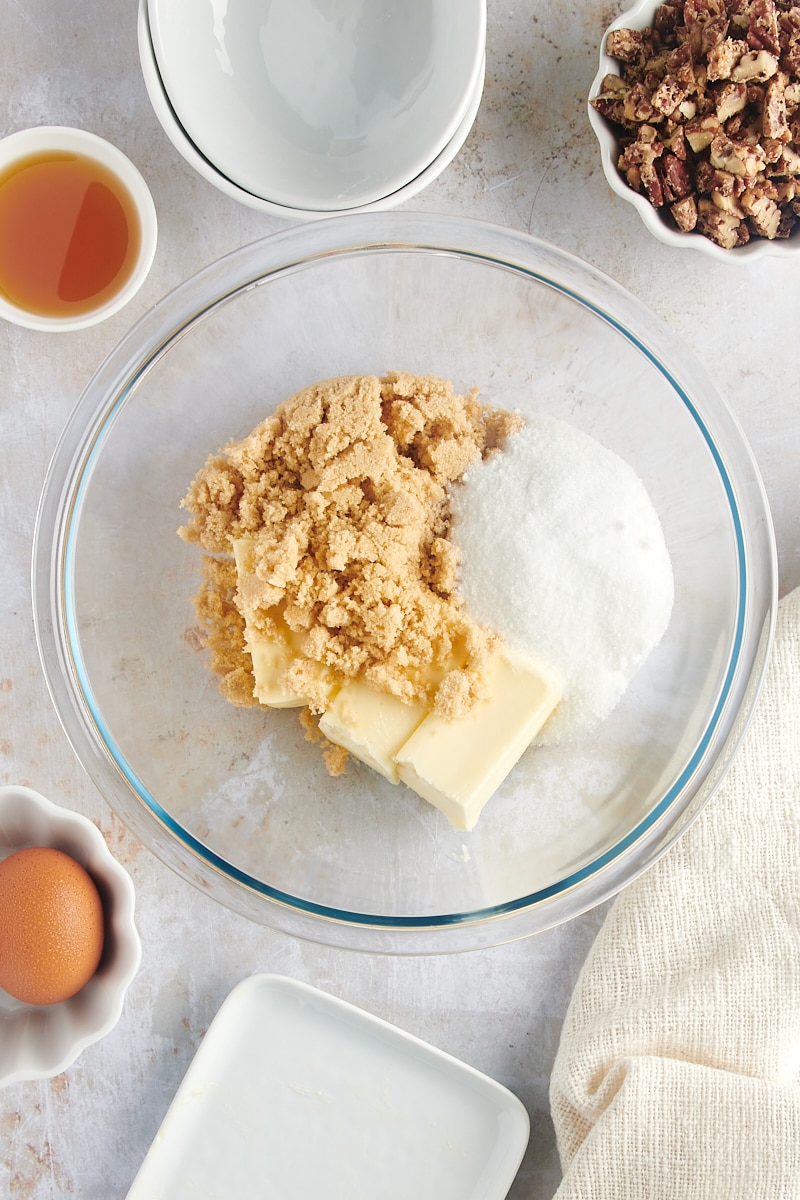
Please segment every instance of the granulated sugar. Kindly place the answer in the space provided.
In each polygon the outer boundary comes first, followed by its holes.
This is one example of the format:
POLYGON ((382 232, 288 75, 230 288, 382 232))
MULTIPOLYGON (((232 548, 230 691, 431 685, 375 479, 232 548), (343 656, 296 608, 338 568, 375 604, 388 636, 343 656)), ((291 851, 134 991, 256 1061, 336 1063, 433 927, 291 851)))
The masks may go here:
POLYGON ((612 711, 643 661, 660 640, 668 624, 673 601, 673 574, 659 519, 642 482, 629 465, 590 436, 565 423, 546 416, 529 418, 524 429, 510 436, 502 453, 474 466, 452 492, 453 538, 462 555, 460 590, 474 618, 495 628, 510 644, 550 670, 562 684, 563 699, 537 739, 538 743, 569 741, 594 727, 612 711))

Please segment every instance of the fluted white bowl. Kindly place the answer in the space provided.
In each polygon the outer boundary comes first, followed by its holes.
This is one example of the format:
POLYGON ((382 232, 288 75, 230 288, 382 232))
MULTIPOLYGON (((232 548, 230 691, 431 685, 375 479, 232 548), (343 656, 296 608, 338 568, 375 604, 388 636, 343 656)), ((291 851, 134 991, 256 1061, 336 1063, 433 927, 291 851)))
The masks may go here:
POLYGON ((141 956, 141 945, 134 921, 134 887, 129 875, 112 855, 101 832, 91 820, 50 801, 29 787, 7 786, 0 789, 0 860, 27 846, 48 846, 64 851, 86 868, 98 888, 103 906, 105 922, 104 948, 98 968, 91 980, 72 998, 50 1005, 32 1005, 19 1001, 0 988, 0 1087, 20 1081, 52 1077, 66 1070, 86 1047, 102 1038, 115 1026, 121 1016, 125 995, 137 972, 141 956))

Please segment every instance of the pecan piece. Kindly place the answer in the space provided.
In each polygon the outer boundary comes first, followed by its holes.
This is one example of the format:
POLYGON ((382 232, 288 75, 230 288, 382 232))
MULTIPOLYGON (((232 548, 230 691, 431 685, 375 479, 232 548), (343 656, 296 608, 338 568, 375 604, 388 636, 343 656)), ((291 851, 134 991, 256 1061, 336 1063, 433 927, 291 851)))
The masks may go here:
POLYGON ((711 196, 712 203, 722 212, 735 216, 737 219, 742 220, 746 215, 744 210, 738 202, 732 195, 720 193, 716 191, 712 191, 711 196))
POLYGON ((684 162, 672 153, 664 153, 658 161, 658 172, 662 186, 662 191, 666 204, 684 198, 692 193, 693 184, 691 175, 684 162))
POLYGON ((659 118, 652 104, 651 95, 642 83, 634 83, 630 89, 624 101, 624 112, 626 120, 636 124, 648 121, 659 118))
POLYGON ((644 33, 637 30, 623 28, 610 31, 606 39, 606 51, 609 56, 623 62, 629 63, 644 62, 646 55, 646 46, 644 33))
POLYGON ((749 51, 746 41, 727 38, 712 48, 708 56, 707 69, 707 79, 711 81, 726 80, 731 79, 733 70, 738 64, 743 55, 749 51))
POLYGON ((751 145, 744 141, 728 139, 724 134, 719 134, 712 140, 710 148, 710 162, 713 167, 735 175, 755 176, 764 168, 764 153, 759 145, 751 145))
POLYGON ((658 36, 661 42, 667 42, 675 38, 675 31, 680 19, 680 9, 678 3, 665 3, 659 5, 653 17, 653 30, 658 36))
POLYGON ((685 136, 692 150, 698 154, 709 146, 715 137, 722 132, 719 120, 716 115, 710 116, 696 117, 688 122, 685 128, 685 136))
POLYGON ((778 69, 778 61, 775 55, 766 50, 758 50, 743 54, 731 73, 731 78, 738 81, 756 81, 763 82, 774 76, 778 69))
POLYGON ((742 112, 747 103, 747 85, 742 82, 728 82, 717 92, 716 109, 716 116, 720 124, 724 124, 737 114, 742 112))
POLYGON ((696 199, 693 195, 688 195, 672 204, 670 210, 677 227, 683 232, 692 232, 697 224, 698 215, 696 199))
POLYGON ((729 27, 729 20, 726 9, 725 0, 685 0, 683 8, 683 19, 689 43, 696 55, 704 55, 725 38, 729 27))
POLYGON ((688 94, 688 86, 681 82, 675 75, 668 75, 660 83, 652 95, 652 105, 655 110, 666 116, 672 114, 688 94))
POLYGON ((781 211, 781 219, 775 236, 776 239, 787 238, 791 233, 796 222, 796 218, 793 212, 787 208, 781 211))
POLYGON ((761 236, 771 240, 777 235, 781 217, 781 212, 777 204, 772 200, 764 196, 757 196, 747 190, 741 197, 741 205, 746 213, 755 232, 761 236))
POLYGON ((762 131, 765 138, 781 140, 788 140, 790 133, 787 117, 785 94, 785 83, 783 75, 778 75, 768 83, 764 94, 762 114, 762 131))
POLYGON ((770 175, 777 176, 800 176, 800 154, 789 145, 784 145, 779 158, 769 169, 770 175))
POLYGON ((774 0, 752 0, 750 8, 748 33, 747 38, 749 45, 756 50, 766 50, 777 57, 780 51, 780 45, 777 13, 774 0))
POLYGON ((800 39, 785 48, 781 54, 780 63, 782 69, 790 75, 796 76, 800 75, 800 39))
POLYGON ((726 249, 731 249, 749 240, 749 232, 745 223, 733 214, 723 212, 709 199, 701 198, 698 202, 698 218, 696 228, 717 244, 726 249), (740 231, 744 228, 744 234, 740 231))

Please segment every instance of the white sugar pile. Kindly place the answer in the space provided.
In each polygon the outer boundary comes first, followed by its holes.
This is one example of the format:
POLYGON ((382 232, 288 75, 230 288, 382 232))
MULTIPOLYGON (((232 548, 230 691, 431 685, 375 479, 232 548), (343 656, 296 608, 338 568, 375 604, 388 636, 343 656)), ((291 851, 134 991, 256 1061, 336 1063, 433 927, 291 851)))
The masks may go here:
POLYGON ((510 437, 503 452, 474 467, 452 495, 453 537, 462 554, 460 590, 474 618, 496 629, 509 644, 551 670, 562 686, 562 701, 536 740, 543 743, 571 740, 592 728, 612 711, 643 661, 660 640, 668 624, 673 602, 673 571, 658 517, 641 480, 627 463, 592 438, 564 422, 538 415, 510 437))

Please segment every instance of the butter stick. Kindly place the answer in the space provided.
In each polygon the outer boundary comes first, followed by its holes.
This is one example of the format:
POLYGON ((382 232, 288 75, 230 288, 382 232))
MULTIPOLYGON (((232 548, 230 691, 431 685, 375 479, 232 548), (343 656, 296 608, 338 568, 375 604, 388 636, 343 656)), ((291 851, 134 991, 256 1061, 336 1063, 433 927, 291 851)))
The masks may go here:
MULTIPOLYGON (((277 606, 268 612, 275 628, 269 636, 254 628, 245 607, 245 644, 250 654, 254 679, 253 696, 263 705, 273 708, 303 707, 309 703, 309 697, 293 691, 286 683, 287 668, 301 655, 303 637, 289 628, 277 606)), ((246 591, 254 575, 252 538, 243 537, 232 542, 240 589, 246 591)), ((306 672, 314 672, 316 692, 331 693, 333 685, 324 667, 308 662, 306 672)))
POLYGON ((424 799, 442 811, 456 828, 468 831, 474 827, 484 806, 506 777, 560 700, 560 689, 524 657, 505 647, 494 655, 487 668, 487 695, 468 714, 456 719, 448 719, 433 713, 427 716, 395 755, 400 780, 424 799))
POLYGON ((393 696, 373 689, 358 681, 351 681, 342 687, 330 702, 319 722, 319 729, 329 741, 346 749, 354 756, 395 784, 399 782, 399 772, 395 756, 426 716, 428 709, 416 704, 408 704, 393 696))

